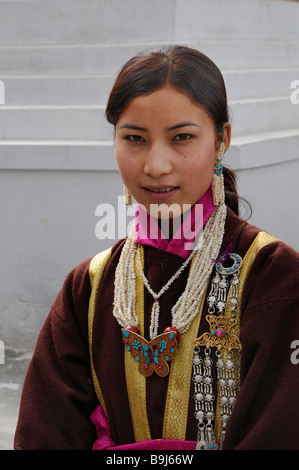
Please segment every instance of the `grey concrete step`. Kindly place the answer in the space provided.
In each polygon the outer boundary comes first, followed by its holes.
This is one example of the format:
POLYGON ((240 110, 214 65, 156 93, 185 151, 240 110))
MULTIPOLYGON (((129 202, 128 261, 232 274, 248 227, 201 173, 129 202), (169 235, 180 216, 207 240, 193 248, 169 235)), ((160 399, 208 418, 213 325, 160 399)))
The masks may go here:
POLYGON ((42 141, 35 140, 31 141, 17 141, 0 141, 0 169, 5 170, 81 170, 92 171, 96 170, 107 171, 118 171, 116 160, 114 154, 113 145, 113 141, 81 141, 77 140, 63 141, 46 140, 42 141))
POLYGON ((184 40, 217 38, 222 39, 249 39, 253 37, 265 40, 276 38, 276 31, 279 30, 281 39, 299 37, 297 20, 298 6, 294 3, 271 2, 271 12, 267 1, 249 0, 245 1, 235 0, 226 0, 222 9, 223 2, 218 0, 195 0, 154 0, 127 0, 123 3, 119 0, 63 0, 40 1, 34 0, 15 0, 13 1, 0 1, 0 15, 1 19, 0 40, 1 45, 19 45, 37 44, 41 45, 66 44, 90 44, 116 42, 141 41, 145 42, 167 40, 184 40))
POLYGON ((6 20, 1 22, 0 37, 0 45, 30 45, 34 44, 45 45, 68 44, 92 44, 105 43, 117 40, 122 41, 145 41, 164 40, 173 37, 175 24, 173 10, 175 0, 164 0, 162 9, 160 0, 128 0, 124 2, 117 0, 62 0, 43 1, 39 0, 16 0, 12 1, 0 1, 0 17, 6 20), (122 18, 121 23, 118 18, 122 18), (138 21, 133 20, 138 17, 138 21))
POLYGON ((44 106, 48 105, 67 106, 71 105, 76 106, 97 106, 104 105, 107 101, 114 77, 97 75, 91 76, 70 75, 68 76, 56 76, 52 77, 42 76, 19 76, 7 77, 2 80, 5 87, 5 104, 8 106, 44 106))
POLYGON ((287 97, 283 96, 279 96, 261 99, 236 100, 229 103, 232 125, 233 136, 237 137, 254 135, 262 133, 285 131, 289 129, 299 128, 299 106, 291 103, 291 94, 287 97))
POLYGON ((0 413, 1 417, 0 424, 0 450, 13 450, 14 435, 17 423, 19 408, 21 394, 24 378, 32 355, 32 351, 28 351, 6 350, 5 363, 0 365, 0 413))
MULTIPOLYGON (((0 140, 44 140, 113 140, 113 128, 106 120, 104 114, 106 106, 0 106, 0 140)), ((233 100, 229 104, 232 120, 234 136, 248 135, 299 127, 299 117, 298 106, 292 104, 289 96, 257 99, 233 100)))
MULTIPOLYGON (((4 170, 24 170, 99 171, 117 172, 118 168, 114 154, 112 141, 75 141, 0 141, 0 168, 4 170)), ((261 133, 238 137, 233 137, 231 145, 225 157, 225 164, 237 170, 260 167, 278 163, 284 161, 290 161, 298 159, 299 136, 299 127, 282 131, 261 133)))
MULTIPOLYGON (((0 76, 2 80, 5 76, 32 75, 52 76, 72 74, 87 75, 99 74, 104 75, 116 74, 124 62, 141 50, 163 47, 175 42, 170 40, 166 42, 144 43, 133 43, 85 45, 24 46, 0 46, 0 76)), ((221 70, 237 70, 248 69, 289 68, 299 67, 299 40, 272 40, 267 41, 252 39, 245 40, 204 40, 178 41, 182 45, 187 45, 200 50, 214 60, 221 70), (263 54, 259 53, 263 49, 263 54)))
POLYGON ((0 140, 47 140, 51 139, 56 140, 71 140, 75 139, 92 140, 103 140, 112 139, 113 135, 112 129, 104 119, 104 108, 100 106, 42 106, 14 107, 0 106, 0 119, 2 124, 0 128, 0 140))
POLYGON ((270 98, 276 96, 282 96, 289 97, 291 93, 291 84, 297 76, 299 80, 299 67, 297 68, 280 68, 235 70, 223 71, 223 74, 227 89, 228 98, 231 102, 233 100, 250 99, 259 99, 270 98))
MULTIPOLYGON (((91 106, 105 105, 116 76, 96 74, 92 76, 84 75, 46 76, 8 76, 2 79, 5 86, 6 106, 58 105, 91 106)), ((224 78, 226 83, 229 100, 267 98, 275 96, 290 96, 290 83, 299 75, 299 68, 244 69, 223 71, 224 78)))

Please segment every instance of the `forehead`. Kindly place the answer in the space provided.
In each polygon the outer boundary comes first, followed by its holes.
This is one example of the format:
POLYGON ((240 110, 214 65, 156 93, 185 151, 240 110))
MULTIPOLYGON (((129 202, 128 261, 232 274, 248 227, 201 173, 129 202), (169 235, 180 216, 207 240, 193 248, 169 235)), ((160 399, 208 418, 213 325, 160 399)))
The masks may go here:
POLYGON ((204 107, 190 98, 187 94, 170 85, 166 85, 149 94, 138 96, 130 101, 124 110, 118 122, 119 125, 128 120, 139 121, 149 121, 153 126, 157 122, 178 120, 182 121, 187 120, 207 120, 211 121, 204 107))

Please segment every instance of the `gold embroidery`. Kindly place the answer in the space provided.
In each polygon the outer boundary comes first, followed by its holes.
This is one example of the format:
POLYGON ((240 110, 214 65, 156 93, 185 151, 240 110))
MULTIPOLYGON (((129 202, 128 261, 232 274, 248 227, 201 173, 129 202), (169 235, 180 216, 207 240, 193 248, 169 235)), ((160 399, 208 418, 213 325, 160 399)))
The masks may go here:
MULTIPOLYGON (((146 408, 146 383, 143 376, 136 372, 136 365, 130 354, 126 350, 125 355, 125 367, 127 387, 132 419, 135 438, 136 442, 144 440, 151 439, 146 408)), ((91 261, 89 271, 91 286, 92 289, 90 298, 88 316, 88 327, 89 341, 90 357, 92 377, 96 393, 100 403, 107 417, 107 412, 104 399, 94 367, 92 357, 92 340, 93 324, 97 295, 101 279, 105 268, 111 256, 111 249, 107 249, 94 257, 91 261)), ((137 277, 136 293, 137 297, 136 302, 136 307, 141 333, 144 334, 144 325, 143 286, 140 274, 137 277)), ((136 265, 136 270, 139 268, 136 265)))
POLYGON ((94 387, 98 398, 101 405, 107 417, 107 412, 105 403, 98 380, 94 367, 92 357, 92 342, 93 322, 94 318, 97 295, 101 279, 105 268, 111 256, 111 249, 107 249, 94 257, 91 261, 89 269, 89 273, 91 285, 91 294, 89 303, 88 318, 88 324, 89 346, 90 356, 91 370, 94 387))
MULTIPOLYGON (((135 440, 137 442, 151 439, 150 429, 148 419, 146 401, 146 379, 138 370, 137 364, 129 351, 125 351, 125 365, 126 381, 129 401, 134 432, 135 440)), ((137 259, 135 259, 136 287, 136 311, 139 322, 139 327, 141 335, 144 336, 144 288, 143 283, 139 269, 137 259)), ((143 263, 144 249, 140 250, 142 265, 143 263)))
POLYGON ((188 331, 181 336, 175 355, 172 361, 170 373, 164 417, 163 430, 163 439, 170 439, 185 440, 188 415, 190 387, 192 371, 192 361, 194 349, 194 343, 197 336, 203 308, 205 298, 204 294, 198 315, 194 319, 188 331))

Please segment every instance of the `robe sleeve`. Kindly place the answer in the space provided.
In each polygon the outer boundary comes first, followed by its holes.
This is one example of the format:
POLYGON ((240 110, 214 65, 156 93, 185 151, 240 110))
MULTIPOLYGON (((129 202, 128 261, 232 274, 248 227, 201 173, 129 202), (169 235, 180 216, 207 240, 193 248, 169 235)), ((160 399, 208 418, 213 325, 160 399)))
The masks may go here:
POLYGON ((299 450, 299 409, 298 405, 299 387, 299 364, 292 360, 292 343, 299 339, 299 254, 280 242, 274 242, 261 250, 250 271, 243 297, 243 316, 241 320, 241 332, 240 337, 242 345, 241 374, 241 387, 228 427, 223 449, 248 450, 299 450))
POLYGON ((89 417, 98 402, 91 379, 87 325, 88 304, 90 293, 90 285, 88 271, 89 262, 85 262, 70 273, 66 279, 63 286, 54 303, 39 335, 34 353, 26 375, 21 398, 19 417, 15 437, 15 450, 91 450, 96 437, 95 429, 89 417))

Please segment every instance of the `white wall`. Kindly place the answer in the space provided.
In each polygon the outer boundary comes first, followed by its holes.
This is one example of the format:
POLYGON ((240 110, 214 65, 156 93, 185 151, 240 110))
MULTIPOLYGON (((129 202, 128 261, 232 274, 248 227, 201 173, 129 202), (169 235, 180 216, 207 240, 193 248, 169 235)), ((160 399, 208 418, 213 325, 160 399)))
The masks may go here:
POLYGON ((8 171, 0 173, 0 181, 1 195, 5 194, 5 204, 1 204, 0 215, 1 221, 5 221, 1 226, 1 336, 4 342, 24 349, 31 343, 42 324, 50 306, 59 290, 66 275, 73 267, 112 243, 107 240, 102 242, 95 237, 96 222, 95 209, 100 204, 108 202, 117 207, 117 194, 121 192, 120 180, 117 172, 37 171, 8 171))
POLYGON ((0 215, 1 231, 0 260, 0 338, 7 347, 33 347, 39 330, 66 275, 74 266, 112 243, 98 240, 95 235, 95 209, 99 203, 113 203, 117 208, 117 195, 121 193, 121 184, 113 154, 113 130, 105 123, 103 115, 108 92, 116 72, 125 60, 137 51, 162 44, 179 43, 196 47, 209 55, 222 69, 227 85, 233 125, 233 143, 225 158, 228 165, 237 170, 240 194, 250 201, 254 209, 251 222, 273 233, 299 250, 298 201, 299 190, 296 183, 299 163, 299 106, 291 103, 291 82, 299 79, 299 5, 292 2, 253 0, 151 0, 63 0, 18 0, 0 2, 0 79, 5 85, 5 105, 0 105, 0 215))

